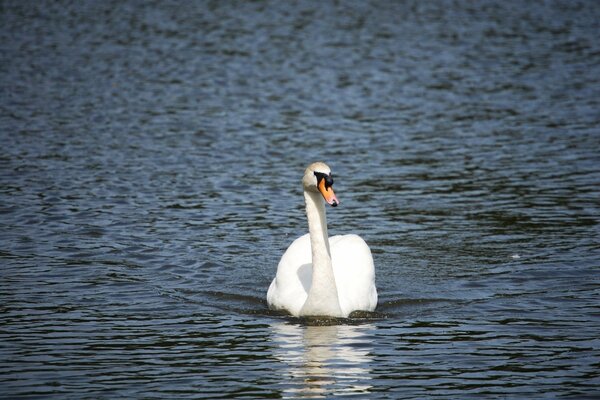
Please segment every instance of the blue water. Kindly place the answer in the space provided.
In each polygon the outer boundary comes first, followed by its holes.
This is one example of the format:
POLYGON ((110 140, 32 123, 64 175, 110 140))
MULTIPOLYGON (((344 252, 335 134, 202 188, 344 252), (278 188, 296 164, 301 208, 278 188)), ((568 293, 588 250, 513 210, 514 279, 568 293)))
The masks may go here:
POLYGON ((500 2, 302 2, 23 2, 7 1, 0 6, 0 87, 0 389, 5 398, 281 398, 349 396, 380 398, 597 398, 600 378, 600 2, 500 2), (297 319, 269 311, 264 298, 280 257, 293 240, 307 231, 300 180, 305 167, 316 159, 326 161, 334 171, 340 207, 328 209, 329 234, 358 233, 373 249, 380 301, 376 312, 337 323, 297 319))

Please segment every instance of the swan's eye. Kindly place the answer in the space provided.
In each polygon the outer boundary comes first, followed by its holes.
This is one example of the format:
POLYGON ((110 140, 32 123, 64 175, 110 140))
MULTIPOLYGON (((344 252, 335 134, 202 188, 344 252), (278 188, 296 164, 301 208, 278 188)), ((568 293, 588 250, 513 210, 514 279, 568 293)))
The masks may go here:
POLYGON ((317 187, 323 178, 325 181, 325 185, 326 189, 330 188, 333 184, 334 182, 331 173, 327 174, 319 172, 314 172, 315 175, 317 179, 317 187))
POLYGON ((331 187, 333 184, 334 183, 333 178, 331 172, 329 175, 325 177, 326 185, 326 187, 331 187))

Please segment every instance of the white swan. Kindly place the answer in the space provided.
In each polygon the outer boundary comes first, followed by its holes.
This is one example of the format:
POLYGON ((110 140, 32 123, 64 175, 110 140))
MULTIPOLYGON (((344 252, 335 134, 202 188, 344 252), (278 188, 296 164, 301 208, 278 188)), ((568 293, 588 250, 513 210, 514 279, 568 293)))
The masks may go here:
POLYGON ((295 316, 320 316, 347 317, 352 311, 359 310, 373 311, 377 303, 374 265, 370 249, 363 239, 353 234, 328 237, 324 200, 335 208, 339 202, 332 188, 333 183, 330 168, 320 161, 312 164, 306 169, 302 180, 304 191, 309 232, 295 240, 282 256, 277 269, 277 273, 268 290, 267 299, 270 308, 286 310, 295 316))

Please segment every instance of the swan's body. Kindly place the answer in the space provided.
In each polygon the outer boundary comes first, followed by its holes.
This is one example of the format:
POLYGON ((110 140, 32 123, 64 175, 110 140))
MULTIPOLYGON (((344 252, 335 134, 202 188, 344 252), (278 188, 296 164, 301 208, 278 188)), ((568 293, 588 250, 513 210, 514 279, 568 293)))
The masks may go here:
POLYGON ((361 310, 371 311, 375 309, 377 302, 374 265, 370 249, 363 239, 353 234, 328 237, 324 200, 336 207, 339 203, 331 187, 333 183, 329 167, 323 163, 313 163, 306 169, 303 181, 309 232, 294 241, 282 256, 277 269, 277 273, 270 286, 267 295, 268 304, 272 308, 286 310, 295 316, 322 316, 347 317, 352 311, 361 310))

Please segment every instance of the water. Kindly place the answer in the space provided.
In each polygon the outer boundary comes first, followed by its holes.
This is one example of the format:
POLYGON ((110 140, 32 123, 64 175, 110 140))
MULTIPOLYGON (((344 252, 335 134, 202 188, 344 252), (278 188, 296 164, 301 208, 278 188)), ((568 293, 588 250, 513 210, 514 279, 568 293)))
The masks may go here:
POLYGON ((0 387, 7 398, 135 398, 308 397, 356 394, 358 398, 590 398, 600 396, 600 184, 600 7, 597 2, 198 2, 194 4, 163 2, 8 2, 0 6, 1 63, 0 242, 0 387), (335 323, 296 319, 268 311, 264 297, 280 256, 293 239, 307 231, 299 179, 307 163, 326 160, 334 171, 340 207, 328 209, 330 234, 358 233, 372 246, 380 300, 377 313, 335 323))

